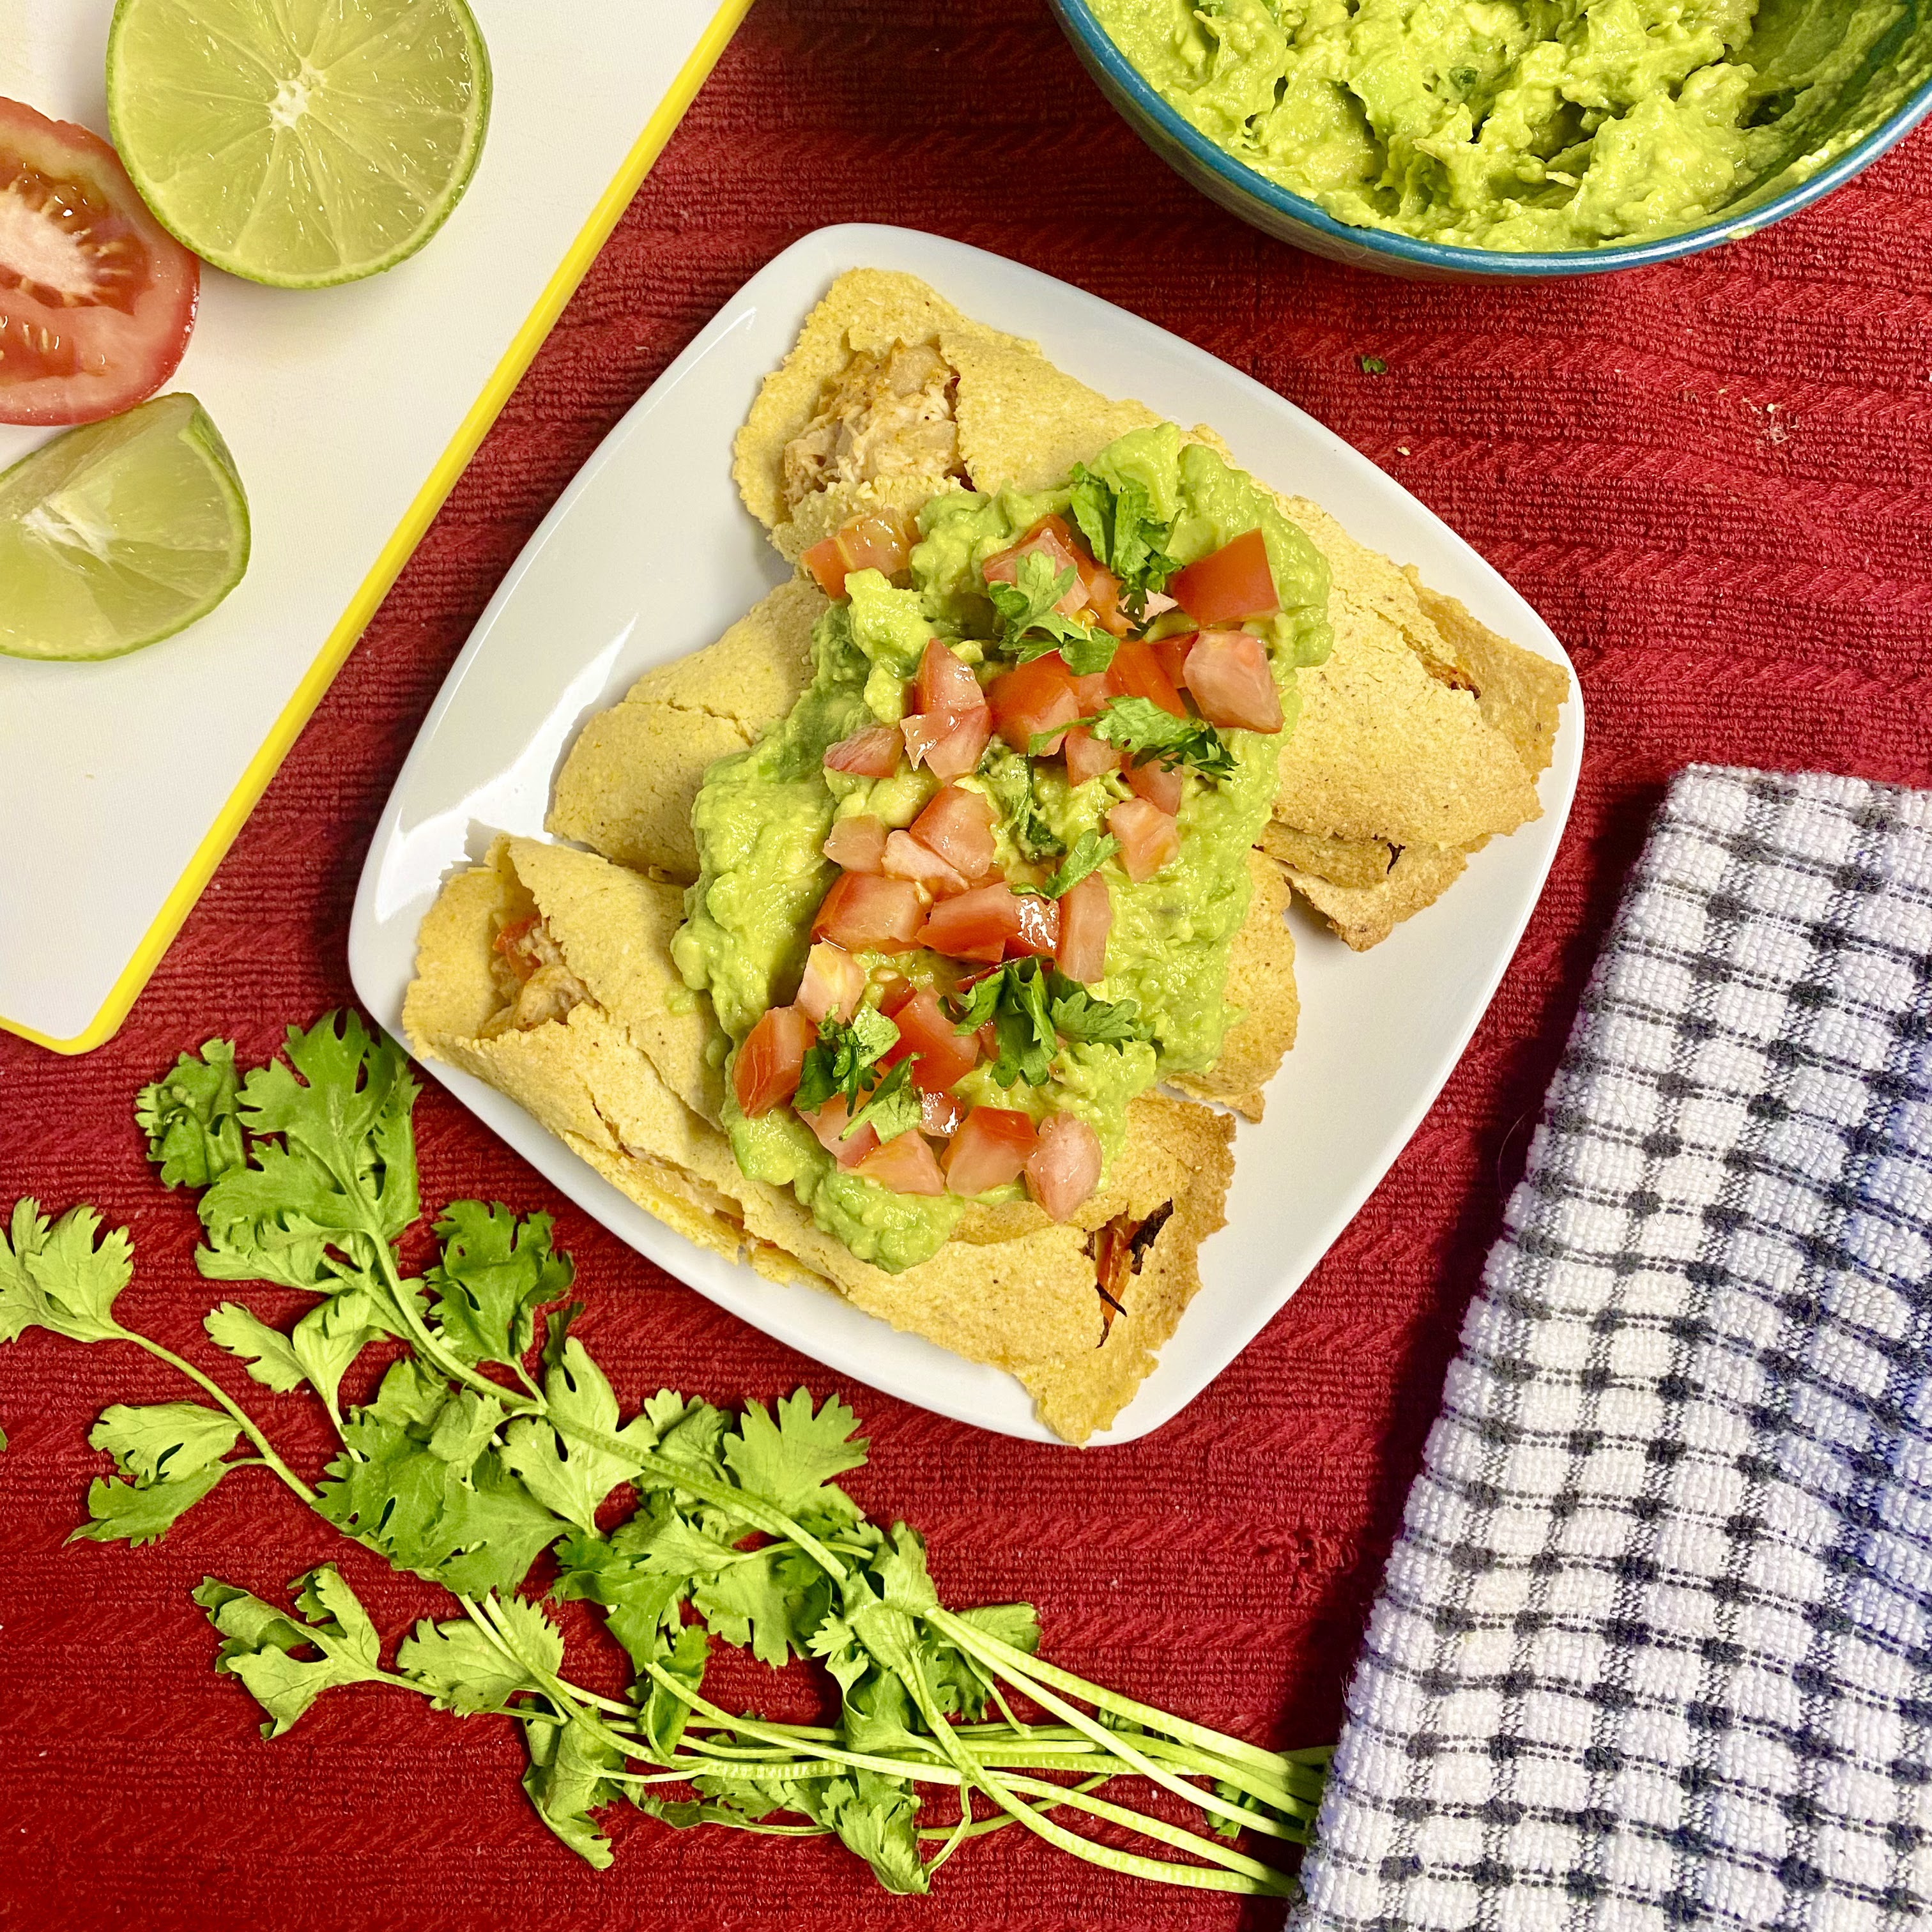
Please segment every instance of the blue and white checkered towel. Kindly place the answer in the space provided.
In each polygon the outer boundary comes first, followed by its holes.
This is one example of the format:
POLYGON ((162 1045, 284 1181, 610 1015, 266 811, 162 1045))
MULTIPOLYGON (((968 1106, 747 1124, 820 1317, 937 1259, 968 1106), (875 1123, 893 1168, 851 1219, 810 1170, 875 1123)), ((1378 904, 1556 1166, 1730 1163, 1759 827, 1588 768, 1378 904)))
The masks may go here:
POLYGON ((1844 779, 1695 767, 1676 781, 1593 980, 1463 1339, 1375 1612, 1294 1924, 1296 1932, 1652 1932, 1696 1925, 1776 1932, 1892 1932, 1932 1912, 1932 796, 1844 779))

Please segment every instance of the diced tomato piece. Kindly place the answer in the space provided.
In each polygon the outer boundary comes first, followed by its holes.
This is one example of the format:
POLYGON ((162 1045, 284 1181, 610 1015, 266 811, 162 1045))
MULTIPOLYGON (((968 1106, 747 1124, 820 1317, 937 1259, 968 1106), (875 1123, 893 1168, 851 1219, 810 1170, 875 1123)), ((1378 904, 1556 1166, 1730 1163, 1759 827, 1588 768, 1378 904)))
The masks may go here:
POLYGON ((738 1050, 733 1066, 734 1092, 742 1113, 754 1118, 790 1099, 797 1088, 804 1057, 816 1038, 816 1022, 796 1006, 770 1009, 758 1022, 738 1050))
POLYGON ((1033 1121, 1025 1112, 984 1106, 974 1106, 954 1135, 946 1157, 945 1174, 947 1190, 958 1196, 972 1196, 1018 1179, 1036 1148, 1036 1133, 1033 1121))
POLYGON ((995 1025, 989 1022, 976 1030, 974 1036, 982 1057, 988 1060, 997 1060, 1000 1052, 995 1025))
POLYGON ((1156 760, 1151 759, 1128 768, 1126 775, 1127 784, 1137 796, 1148 800, 1170 817, 1178 814, 1183 790, 1181 772, 1162 766, 1156 760))
POLYGON ((1107 674, 1114 695, 1144 698, 1178 718, 1187 715, 1178 690, 1162 668, 1152 648, 1142 640, 1128 640, 1118 646, 1107 674))
POLYGON ((1021 558, 1035 551, 1046 556, 1057 576, 1070 568, 1075 573, 1072 582, 1054 608, 1064 615, 1076 616, 1085 607, 1089 598, 1082 567, 1082 554, 1077 550, 1067 526, 1058 516, 1050 516, 1037 524, 1016 544, 988 560, 982 571, 986 582, 1016 583, 1021 558))
POLYGON ((1187 685, 1204 716, 1214 725, 1273 734, 1282 729, 1283 717, 1280 695, 1264 646, 1258 639, 1245 631, 1201 632, 1190 652, 1185 668, 1187 685))
POLYGON ((877 778, 891 777, 898 770, 902 746, 901 732, 892 726, 879 725, 864 728, 829 748, 822 762, 827 769, 877 778))
POLYGON ((946 1184, 933 1151, 917 1130, 908 1130, 884 1143, 859 1166, 857 1172, 896 1192, 918 1196, 938 1196, 945 1193, 946 1184))
POLYGON ((1089 562, 1082 571, 1091 621, 1118 638, 1127 637, 1136 626, 1120 605, 1120 580, 1098 562, 1089 562))
POLYGON ((1072 680, 1083 716, 1096 716, 1109 698, 1117 694, 1111 684, 1107 672, 1074 676, 1072 680))
POLYGON ((1061 921, 1060 908, 1058 902, 1036 894, 1016 894, 1021 931, 1008 946, 1009 956, 1030 956, 1050 957, 1057 954, 1061 921))
POLYGON ((914 1058, 913 1079, 921 1090, 940 1090, 951 1088, 976 1065, 980 1057, 978 1042, 972 1034, 962 1034, 946 1016, 934 992, 922 988, 891 1016, 900 1029, 900 1039, 884 1058, 888 1065, 909 1055, 914 1058))
POLYGON ((961 714, 985 703, 984 694, 972 668, 937 638, 929 640, 923 652, 916 682, 916 709, 922 712, 943 710, 961 714))
POLYGON ((882 869, 887 877, 912 880, 938 898, 965 891, 968 881, 940 856, 905 831, 893 830, 886 838, 882 869))
POLYGON ((1179 837, 1175 819, 1148 800, 1137 796, 1114 806, 1106 814, 1106 824, 1121 843, 1120 862, 1130 878, 1137 883, 1146 880, 1173 860, 1179 851, 1179 837))
POLYGON ((910 881, 860 872, 842 873, 823 901, 811 930, 813 939, 829 939, 848 952, 874 951, 890 953, 908 950, 916 940, 926 910, 917 887, 910 881))
POLYGON ((1102 1162, 1100 1144, 1093 1127, 1075 1115, 1063 1112, 1051 1115, 1038 1129, 1036 1146, 1024 1165, 1028 1191, 1054 1221, 1064 1222, 1094 1194, 1099 1184, 1102 1162))
POLYGON ((880 819, 868 814, 836 820, 820 849, 825 857, 849 871, 874 873, 881 871, 887 830, 880 819))
POLYGON ((1184 682, 1184 668, 1186 657, 1198 633, 1192 632, 1152 641, 1148 646, 1159 666, 1177 690, 1184 682))
POLYGON ((1097 738, 1084 727, 1076 727, 1068 730, 1062 744, 1069 783, 1077 786, 1105 772, 1120 770, 1124 756, 1120 749, 1097 738))
POLYGON ((1060 915, 1059 944, 1056 952, 1057 964, 1067 977, 1088 985, 1105 977, 1106 946, 1113 916, 1110 889, 1103 877, 1094 872, 1071 886, 1058 901, 1060 915))
POLYGON ((910 827, 911 836, 969 880, 982 878, 993 870, 996 856, 992 806, 983 795, 954 784, 942 790, 922 811, 910 827))
POLYGON ((906 569, 911 548, 918 540, 917 530, 902 511, 891 506, 854 518, 837 532, 833 540, 848 573, 868 568, 875 569, 890 578, 906 569))
POLYGON ((914 982, 898 973, 888 970, 880 972, 874 981, 880 991, 879 1010, 890 1018, 895 1016, 914 997, 918 989, 914 982))
POLYGON ((1048 737, 1037 751, 1048 756, 1060 748, 1058 734, 1083 716, 1071 676, 1059 653, 1053 651, 1006 671, 994 680, 986 690, 994 726, 1008 743, 1023 753, 1035 752, 1034 738, 1048 737))
POLYGON ((965 1104, 955 1094, 949 1091, 921 1089, 921 1114, 920 1132, 946 1138, 954 1134, 966 1116, 965 1104))
POLYGON ((868 981, 862 966, 848 952, 826 942, 812 946, 795 1004, 817 1024, 830 1014, 842 1023, 850 1020, 865 994, 868 981))
POLYGON ((1179 572, 1169 582, 1168 591, 1188 614, 1204 626, 1232 622, 1246 617, 1271 614, 1280 608, 1262 532, 1258 526, 1179 572))
POLYGON ((907 718, 901 728, 914 764, 924 761, 927 769, 947 783, 965 775, 975 769, 992 734, 992 713, 982 704, 959 714, 941 710, 907 718))
POLYGON ((1010 887, 1002 881, 936 902, 918 935, 918 944, 952 958, 997 962, 1004 957, 1006 946, 1017 938, 1021 927, 1018 903, 1010 887))
POLYGON ((800 560, 826 596, 835 598, 842 596, 847 568, 834 536, 812 545, 802 553, 800 560))
POLYGON ((822 1145, 844 1168, 855 1168, 880 1145, 876 1131, 868 1122, 846 1138, 844 1134, 850 1118, 850 1109, 845 1096, 836 1094, 814 1112, 800 1110, 800 1117, 809 1126, 822 1145))

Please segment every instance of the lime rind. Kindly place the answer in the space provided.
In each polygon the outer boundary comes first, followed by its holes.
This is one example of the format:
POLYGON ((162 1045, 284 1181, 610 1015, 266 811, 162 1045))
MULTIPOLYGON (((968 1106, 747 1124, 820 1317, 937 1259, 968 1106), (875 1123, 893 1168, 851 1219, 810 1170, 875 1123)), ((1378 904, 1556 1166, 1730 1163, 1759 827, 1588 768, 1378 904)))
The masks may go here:
POLYGON ((9 592, 0 614, 0 655, 48 662, 99 661, 124 655, 172 636, 209 614, 242 580, 249 563, 252 538, 246 496, 230 454, 217 428, 193 395, 178 392, 103 422, 68 430, 0 474, 0 575, 9 592))
POLYGON ((329 6, 275 4, 273 0, 117 0, 107 46, 110 127, 124 165, 158 220, 206 262, 242 278, 274 286, 311 290, 364 279, 392 268, 420 250, 448 220, 473 177, 487 135, 494 87, 487 45, 465 0, 342 0, 329 6))

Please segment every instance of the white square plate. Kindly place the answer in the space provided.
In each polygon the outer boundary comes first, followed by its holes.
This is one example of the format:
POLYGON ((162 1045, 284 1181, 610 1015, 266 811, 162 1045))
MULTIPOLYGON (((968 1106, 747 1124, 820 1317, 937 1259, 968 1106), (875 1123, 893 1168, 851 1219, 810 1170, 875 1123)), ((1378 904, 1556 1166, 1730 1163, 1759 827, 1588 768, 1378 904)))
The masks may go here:
MULTIPOLYGON (((578 729, 647 668, 711 643, 786 572, 730 480, 730 444, 764 376, 788 352, 805 317, 838 272, 864 265, 917 274, 976 320, 1037 341, 1054 362, 1106 393, 1136 398, 1183 424, 1210 423, 1258 477, 1321 502, 1359 540, 1406 562, 1514 640, 1567 664, 1561 645, 1532 610, 1478 555, 1370 461, 1274 393, 1169 333, 1040 273, 959 244, 900 229, 854 225, 819 230, 782 254, 734 297, 609 435, 547 516, 484 613, 424 724, 376 832, 360 884, 350 939, 353 983, 374 1016, 397 1033, 422 916, 450 872, 481 856, 494 831, 541 836, 554 774, 578 729)), ((1100 1442, 1132 1441, 1168 1420, 1202 1390, 1285 1304, 1381 1178, 1436 1096, 1489 1003, 1538 896, 1568 814, 1581 756, 1583 720, 1574 690, 1542 790, 1544 816, 1480 854, 1445 898, 1364 956, 1297 915, 1300 1040, 1268 1091, 1266 1120, 1240 1126, 1227 1226, 1202 1249, 1202 1287, 1153 1372, 1100 1442)), ((1018 1382, 861 1312, 829 1293, 777 1285, 683 1240, 610 1185, 508 1100, 452 1068, 428 1070, 572 1199, 662 1268, 785 1344, 909 1402, 998 1432, 1051 1442, 1018 1382)))

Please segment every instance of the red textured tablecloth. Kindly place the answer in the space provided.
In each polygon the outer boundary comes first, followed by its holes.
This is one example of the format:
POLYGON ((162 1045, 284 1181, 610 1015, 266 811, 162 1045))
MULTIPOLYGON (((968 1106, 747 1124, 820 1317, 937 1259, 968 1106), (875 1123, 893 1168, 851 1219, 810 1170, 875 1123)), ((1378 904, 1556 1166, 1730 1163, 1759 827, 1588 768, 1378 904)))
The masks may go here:
MULTIPOLYGON (((855 219, 926 228, 1016 257, 1136 310, 1249 371, 1349 438, 1480 549, 1549 620, 1580 667, 1590 718, 1582 789, 1548 891, 1485 1024, 1405 1156, 1288 1309, 1186 1414, 1146 1442, 1086 1455, 996 1439, 848 1385, 874 1444, 858 1495, 923 1527, 949 1600, 1034 1600, 1052 1654, 1081 1672, 1234 1731, 1290 1744, 1334 1736, 1347 1672, 1466 1301, 1626 866, 1669 772, 1692 759, 1816 768, 1924 784, 1932 770, 1932 134, 1922 134, 1816 210, 1682 266, 1508 289, 1419 286, 1338 268, 1259 237, 1190 192, 1113 118, 1036 0, 761 0, 114 1042, 74 1061, 0 1036, 0 1206, 30 1192, 55 1210, 85 1198, 134 1229, 140 1266, 123 1312, 206 1360, 192 1205, 149 1179, 129 1112, 134 1091, 186 1046, 223 1033, 259 1058, 296 1021, 349 999, 344 934, 369 832, 427 706, 498 579, 580 461, 736 286, 802 231, 855 219)), ((1208 1928, 1274 1924, 1270 1909, 1116 1880, 1010 1832, 964 1849, 926 1903, 886 1898, 836 1844, 689 1833, 620 1817, 616 1868, 598 1876, 543 1832, 517 1787, 521 1748, 499 1720, 456 1720, 398 1692, 334 1692, 273 1745, 238 1687, 211 1673, 214 1638, 187 1593, 208 1569, 269 1594, 317 1560, 336 1558, 392 1636, 440 1595, 340 1540, 262 1478, 233 1478, 156 1547, 62 1546, 102 1465, 83 1436, 105 1402, 173 1399, 178 1384, 132 1352, 76 1347, 36 1331, 0 1358, 0 1924, 268 1932, 510 1925, 1208 1928)), ((590 1310, 583 1330, 631 1402, 666 1382, 724 1398, 829 1384, 824 1372, 716 1310, 567 1208, 559 1217, 590 1310)), ((425 1196, 559 1204, 532 1174, 432 1084, 417 1109, 425 1196)))

